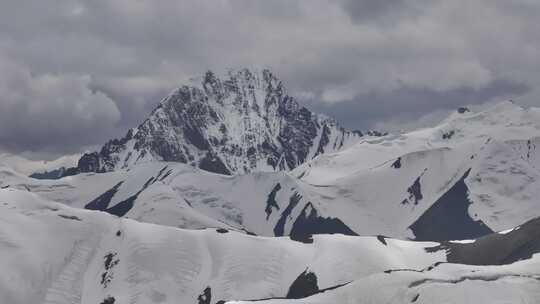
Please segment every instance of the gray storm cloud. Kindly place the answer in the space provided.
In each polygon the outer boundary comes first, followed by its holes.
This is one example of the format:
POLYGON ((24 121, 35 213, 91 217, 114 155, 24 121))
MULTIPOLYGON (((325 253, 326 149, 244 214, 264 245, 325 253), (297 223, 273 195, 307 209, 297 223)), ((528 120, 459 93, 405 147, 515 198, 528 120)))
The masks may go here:
POLYGON ((57 145, 66 149, 71 149, 95 139, 97 134, 106 131, 117 123, 120 117, 120 113, 114 101, 101 92, 89 89, 90 77, 81 75, 74 76, 68 75, 43 74, 38 76, 34 75, 25 67, 9 62, 4 58, 0 57, 0 101, 0 142, 7 148, 34 150, 51 145, 57 145))
POLYGON ((540 57, 540 34, 535 30, 540 12, 540 1, 468 0, 443 1, 407 0, 359 1, 346 0, 272 1, 227 0, 159 1, 98 0, 92 1, 0 1, 0 148, 14 152, 52 150, 59 154, 77 152, 84 146, 98 144, 138 124, 165 94, 192 76, 202 74, 206 69, 223 70, 229 67, 270 67, 284 80, 291 94, 299 96, 307 105, 334 116, 351 128, 368 128, 384 125, 384 121, 410 121, 431 113, 467 104, 477 104, 510 97, 529 105, 539 105, 540 72, 535 63, 540 57))

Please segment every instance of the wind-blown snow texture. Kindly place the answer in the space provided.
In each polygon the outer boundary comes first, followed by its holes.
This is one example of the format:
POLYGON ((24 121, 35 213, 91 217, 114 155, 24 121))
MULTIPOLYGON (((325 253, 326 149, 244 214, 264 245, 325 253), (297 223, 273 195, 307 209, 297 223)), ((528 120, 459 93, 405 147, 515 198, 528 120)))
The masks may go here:
POLYGON ((261 72, 244 69, 237 71, 232 71, 224 78, 218 78, 213 72, 207 72, 200 84, 182 86, 166 97, 144 122, 138 127, 129 131, 123 139, 109 141, 99 152, 86 154, 79 160, 78 172, 106 172, 153 160, 171 161, 191 164, 208 171, 224 174, 245 173, 255 171, 278 171, 291 169, 320 154, 337 151, 357 141, 363 134, 358 131, 351 132, 342 128, 333 120, 324 116, 315 114, 298 104, 292 97, 287 94, 283 84, 268 69, 261 72))
POLYGON ((26 190, 2 189, 0 195, 0 266, 4 275, 0 277, 0 302, 13 304, 45 303, 218 303, 233 300, 277 299, 265 303, 304 303, 356 303, 359 299, 379 303, 409 303, 416 298, 419 303, 438 303, 452 298, 455 303, 493 303, 487 299, 501 299, 511 304, 517 300, 533 303, 540 296, 538 247, 520 259, 505 260, 520 253, 524 244, 537 242, 540 231, 538 220, 499 235, 463 244, 403 241, 387 238, 346 236, 340 235, 314 236, 311 243, 296 242, 287 238, 264 238, 221 229, 187 230, 138 222, 109 215, 102 212, 83 210, 48 201, 26 190), (477 266, 478 255, 493 256, 492 266, 477 266), (469 264, 446 264, 447 260, 469 264), (497 257, 493 252, 500 249, 502 254, 497 257))

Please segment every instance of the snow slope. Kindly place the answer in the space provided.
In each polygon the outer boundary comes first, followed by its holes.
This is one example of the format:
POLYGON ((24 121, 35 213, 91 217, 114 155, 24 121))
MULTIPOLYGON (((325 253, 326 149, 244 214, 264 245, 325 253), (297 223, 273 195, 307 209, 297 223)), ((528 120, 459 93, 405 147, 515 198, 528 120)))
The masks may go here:
MULTIPOLYGON (((524 261, 506 266, 478 266, 474 267, 456 264, 443 264, 428 271, 422 271, 406 270, 389 273, 380 273, 361 278, 341 288, 332 290, 305 298, 295 300, 291 299, 283 300, 276 299, 256 302, 264 304, 299 303, 321 304, 332 303, 350 304, 357 303, 416 303, 420 304, 443 303, 469 304, 486 303, 536 303, 540 297, 539 277, 540 259, 537 255, 533 260, 524 261)), ((240 304, 255 303, 251 301, 232 301, 228 304, 240 304)))
MULTIPOLYGON (((117 217, 101 212, 84 210, 45 200, 27 191, 3 188, 0 192, 0 267, 6 275, 0 279, 0 303, 215 303, 234 299, 249 300, 286 297, 301 297, 327 289, 331 290, 306 299, 307 303, 327 303, 332 300, 342 303, 359 296, 371 298, 378 303, 380 299, 397 299, 408 300, 418 293, 422 293, 422 300, 441 299, 436 290, 455 290, 452 286, 436 287, 455 280, 466 283, 456 285, 457 290, 475 288, 483 281, 482 291, 494 290, 506 296, 519 296, 532 299, 538 295, 538 276, 540 271, 537 255, 520 262, 506 266, 477 267, 439 264, 448 260, 447 251, 439 243, 403 241, 378 237, 358 237, 338 235, 315 236, 312 243, 303 243, 284 238, 271 238, 252 236, 223 229, 188 230, 143 223, 117 217)), ((486 299, 484 293, 471 293, 473 299, 486 299)), ((538 237, 540 224, 533 224, 534 234, 538 237)), ((510 234, 525 229, 525 225, 510 234)))
MULTIPOLYGON (((364 299, 374 302, 408 303, 420 294, 420 303, 439 302, 452 295, 481 303, 500 295, 501 299, 512 301, 518 297, 531 303, 539 294, 538 282, 540 273, 540 266, 537 254, 513 264, 504 263, 500 266, 470 266, 444 263, 453 258, 451 252, 457 250, 454 243, 414 242, 378 237, 360 237, 337 235, 314 236, 311 243, 298 242, 285 237, 275 238, 252 236, 223 229, 187 230, 144 223, 113 216, 103 212, 84 210, 45 200, 29 191, 3 188, 0 192, 0 266, 4 274, 0 279, 0 303, 220 303, 231 300, 252 300, 274 298, 305 298, 298 303, 352 303, 353 299, 364 299)), ((498 236, 504 239, 528 238, 525 243, 540 237, 540 221, 535 221, 498 236)), ((478 242, 477 251, 469 255, 461 248, 461 262, 487 252, 483 239, 472 243, 458 244, 468 248, 478 242)), ((524 244, 513 244, 505 256, 509 256, 524 244)), ((489 244, 501 247, 501 239, 489 239, 489 244)))
POLYGON ((37 195, 22 190, 0 189, 0 223, 1 269, 10 276, 3 276, 0 282, 0 303, 99 303, 111 295, 120 303, 157 303, 162 302, 195 303, 198 296, 210 285, 214 299, 257 298, 284 296, 292 282, 307 269, 317 274, 319 284, 323 288, 345 283, 356 277, 382 271, 388 268, 415 267, 422 268, 446 258, 443 252, 429 253, 422 249, 435 243, 410 243, 391 240, 385 245, 375 238, 327 237, 317 237, 311 245, 293 241, 286 238, 265 238, 214 229, 200 230, 185 230, 143 223, 115 217, 104 213, 71 208, 64 205, 43 200, 37 195))
MULTIPOLYGON (((365 140, 340 152, 322 155, 293 170, 293 174, 306 183, 317 187, 320 201, 340 201, 332 204, 333 209, 342 209, 339 218, 348 223, 354 220, 377 222, 375 231, 384 234, 433 239, 469 238, 517 225, 540 214, 537 198, 540 193, 538 153, 536 147, 540 139, 540 110, 536 108, 524 109, 510 102, 504 102, 478 113, 467 112, 454 114, 437 126, 399 135, 390 135, 376 139, 365 140), (470 228, 468 232, 459 230, 459 222, 470 228), (425 230, 437 230, 429 234, 425 230), (400 233, 409 229, 409 234, 400 233), (454 235, 451 230, 457 231, 454 235)), ((374 233, 369 227, 358 227, 357 233, 374 233)))
MULTIPOLYGON (((262 172, 235 176, 227 176, 212 173, 179 163, 152 162, 138 165, 132 168, 99 174, 92 173, 66 177, 58 180, 39 180, 26 177, 5 168, 0 168, 0 187, 29 191, 42 197, 75 207, 105 211, 115 215, 131 218, 139 221, 184 228, 193 228, 222 227, 267 236, 278 236, 295 234, 302 238, 303 231, 292 233, 294 224, 322 207, 315 201, 311 202, 309 194, 296 179, 283 172, 267 173, 262 172)), ((347 227, 343 224, 341 226, 331 221, 333 225, 329 230, 321 232, 346 232, 347 227)), ((329 215, 319 210, 317 219, 324 222, 329 215)))
POLYGON ((303 179, 312 183, 323 184, 362 171, 368 170, 404 155, 414 152, 427 151, 445 148, 463 148, 465 153, 468 148, 471 155, 463 155, 468 157, 482 148, 487 141, 507 142, 512 141, 526 141, 540 136, 540 108, 523 108, 511 101, 504 101, 497 104, 481 112, 460 111, 451 115, 437 126, 417 130, 402 134, 390 134, 386 136, 377 138, 366 138, 349 148, 339 152, 322 155, 298 168, 296 172, 304 174, 303 179))

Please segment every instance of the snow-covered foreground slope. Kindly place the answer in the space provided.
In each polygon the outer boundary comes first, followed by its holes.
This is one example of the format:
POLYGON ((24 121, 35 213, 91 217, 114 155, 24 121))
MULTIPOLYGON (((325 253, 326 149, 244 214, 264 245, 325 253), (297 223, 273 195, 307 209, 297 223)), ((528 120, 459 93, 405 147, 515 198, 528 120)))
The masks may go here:
MULTIPOLYGON (((255 302, 263 304, 301 303, 306 304, 319 304, 336 303, 345 304, 368 303, 387 303, 391 304, 408 303, 428 304, 437 303, 471 304, 486 303, 531 303, 537 303, 540 298, 540 259, 537 255, 534 259, 520 262, 506 266, 471 266, 455 264, 442 264, 428 271, 404 270, 387 273, 379 273, 364 277, 338 289, 331 290, 302 299, 274 299, 255 302)), ((227 304, 240 304, 255 303, 251 301, 232 301, 227 304)))
POLYGON ((103 213, 70 208, 60 204, 44 201, 36 195, 23 191, 8 189, 0 191, 1 261, 4 275, 0 286, 2 303, 70 303, 74 301, 84 303, 98 303, 109 296, 114 296, 117 302, 154 303, 165 302, 194 303, 207 287, 212 288, 213 299, 250 299, 285 296, 292 282, 307 269, 317 274, 319 287, 324 288, 346 283, 357 277, 392 268, 414 267, 423 268, 445 259, 444 251, 429 253, 422 248, 431 247, 436 243, 412 243, 388 240, 386 245, 374 238, 317 237, 311 245, 293 241, 286 238, 263 238, 222 230, 183 230, 122 219, 103 213))
MULTIPOLYGON (((103 212, 84 210, 45 200, 39 196, 24 190, 2 189, 0 195, 0 265, 4 275, 0 276, 0 303, 25 303, 221 303, 231 300, 251 300, 273 298, 305 298, 305 303, 355 303, 360 299, 371 299, 372 304, 391 299, 395 303, 407 303, 415 298, 422 303, 437 302, 455 291, 479 303, 489 298, 489 293, 504 296, 508 300, 520 299, 529 303, 539 296, 540 261, 537 255, 518 257, 527 259, 510 265, 485 267, 459 265, 439 264, 455 258, 466 261, 479 253, 469 254, 462 249, 459 257, 446 256, 459 246, 470 248, 476 244, 487 253, 485 242, 497 247, 505 244, 513 248, 505 256, 513 255, 524 243, 509 245, 498 238, 458 243, 443 243, 402 241, 380 237, 359 237, 338 235, 314 236, 312 242, 303 243, 285 238, 271 238, 252 236, 223 229, 188 230, 143 223, 116 217, 103 212)), ((508 239, 524 238, 525 244, 540 236, 540 223, 531 222, 499 236, 508 239)))

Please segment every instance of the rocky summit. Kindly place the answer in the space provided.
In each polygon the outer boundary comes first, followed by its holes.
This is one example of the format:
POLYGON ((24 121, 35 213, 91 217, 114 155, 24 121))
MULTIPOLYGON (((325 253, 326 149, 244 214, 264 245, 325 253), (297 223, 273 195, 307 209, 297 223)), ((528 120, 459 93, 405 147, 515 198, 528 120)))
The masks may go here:
MULTIPOLYGON (((130 130, 124 138, 112 140, 105 144, 100 151, 83 155, 78 164, 78 168, 70 172, 105 172, 129 167, 136 164, 155 160, 187 163, 208 171, 227 175, 247 173, 257 171, 275 171, 290 170, 322 153, 338 151, 358 141, 364 134, 359 131, 347 131, 331 118, 314 113, 302 106, 292 97, 288 95, 283 83, 270 70, 254 71, 247 69, 229 71, 223 78, 210 71, 192 85, 183 85, 164 98, 146 120, 136 128, 130 130)), ((368 132, 375 136, 377 132, 368 132)))

